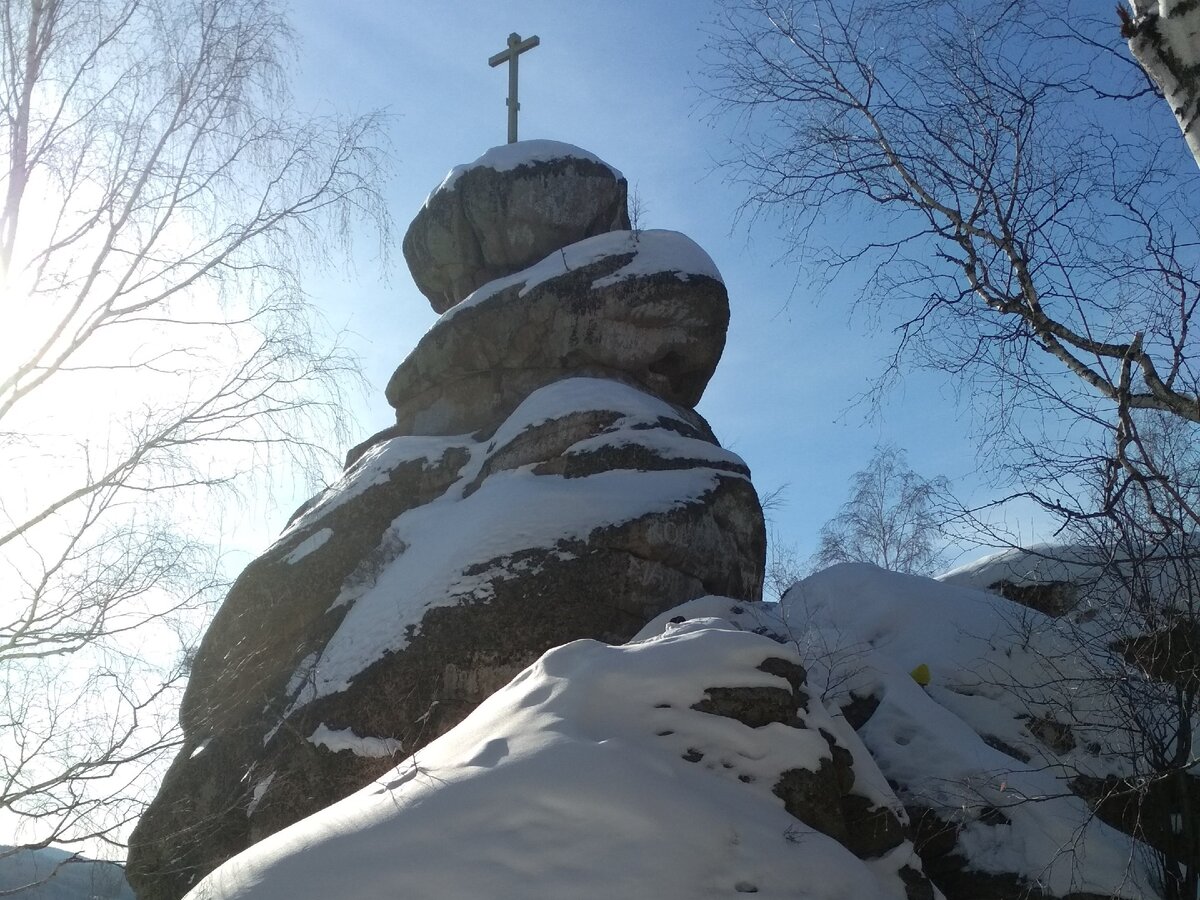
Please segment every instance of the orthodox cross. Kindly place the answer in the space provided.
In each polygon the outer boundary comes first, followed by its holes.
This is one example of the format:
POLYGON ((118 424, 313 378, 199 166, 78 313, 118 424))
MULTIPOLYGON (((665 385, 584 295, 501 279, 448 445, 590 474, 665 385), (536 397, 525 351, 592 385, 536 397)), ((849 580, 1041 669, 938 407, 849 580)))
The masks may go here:
POLYGON ((509 90, 506 104, 508 108, 508 143, 517 143, 517 116, 519 108, 518 95, 518 58, 520 54, 539 45, 539 37, 535 35, 523 40, 516 32, 509 34, 506 50, 492 56, 488 62, 490 67, 497 67, 506 61, 509 62, 509 90))

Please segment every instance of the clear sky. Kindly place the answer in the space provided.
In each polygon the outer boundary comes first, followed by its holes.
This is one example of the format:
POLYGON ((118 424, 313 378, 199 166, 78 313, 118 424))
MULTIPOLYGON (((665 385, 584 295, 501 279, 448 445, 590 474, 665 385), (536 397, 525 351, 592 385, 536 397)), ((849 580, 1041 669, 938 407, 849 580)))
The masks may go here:
MULTIPOLYGON (((397 172, 387 191, 399 239, 427 194, 454 164, 469 162, 506 138, 507 70, 486 65, 512 32, 540 36, 540 46, 522 55, 520 66, 520 137, 556 139, 587 148, 621 170, 645 203, 643 227, 682 230, 707 250, 723 273, 730 296, 732 320, 724 357, 699 408, 723 443, 748 461, 760 494, 786 484, 786 506, 771 512, 773 532, 806 555, 815 549, 817 531, 845 499, 849 476, 866 465, 877 443, 890 442, 908 450, 910 465, 923 475, 946 474, 965 497, 983 497, 968 418, 956 409, 952 385, 942 378, 912 374, 891 394, 880 418, 870 419, 853 403, 882 368, 894 341, 885 326, 872 335, 863 319, 851 321, 851 289, 815 289, 794 264, 782 259, 787 247, 769 221, 750 227, 737 219, 742 195, 716 163, 730 154, 730 120, 714 119, 703 93, 703 54, 715 8, 706 0, 651 0, 472 2, 301 0, 292 6, 298 32, 296 102, 304 109, 362 112, 386 107, 397 172)), ((344 278, 315 279, 308 287, 332 321, 357 333, 371 387, 369 404, 360 417, 363 436, 391 424, 392 414, 381 393, 390 373, 437 318, 408 275, 398 245, 383 283, 369 241, 359 245, 357 271, 344 278)), ((841 223, 849 231, 871 228, 866 221, 841 223)))

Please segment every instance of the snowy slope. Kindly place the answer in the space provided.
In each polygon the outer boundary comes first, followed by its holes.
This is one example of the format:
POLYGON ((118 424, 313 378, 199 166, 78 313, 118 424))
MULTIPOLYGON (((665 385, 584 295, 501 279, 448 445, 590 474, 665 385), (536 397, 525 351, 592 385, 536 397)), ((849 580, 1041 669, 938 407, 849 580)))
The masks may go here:
POLYGON ((1114 660, 1082 658, 1059 622, 987 592, 853 564, 834 567, 795 585, 777 607, 705 596, 660 615, 625 647, 580 640, 549 652, 455 728, 364 790, 250 848, 199 883, 190 900, 300 900, 330 897, 603 897, 706 898, 753 892, 769 897, 904 898, 901 871, 921 868, 908 839, 878 856, 861 859, 832 838, 790 816, 772 786, 789 770, 816 771, 828 763, 832 737, 853 759, 853 791, 904 821, 927 810, 952 830, 957 864, 970 877, 1007 879, 1056 897, 1073 892, 1132 899, 1157 897, 1135 840, 1099 821, 1065 786, 1078 773, 1120 773, 1127 765, 1108 692, 1068 688, 1114 660), (809 699, 803 723, 754 726, 692 708, 712 687, 777 688, 784 680, 758 667, 769 656, 804 665, 809 699), (869 699, 867 713, 842 713, 869 699))
MULTIPOLYGON (((791 818, 771 789, 781 771, 798 766, 816 767, 830 750, 814 729, 771 724, 758 728, 691 709, 711 686, 786 688, 786 681, 756 668, 768 656, 799 659, 783 646, 718 619, 705 618, 619 648, 581 640, 549 652, 458 726, 369 788, 259 843, 209 876, 190 894, 190 898, 372 898, 399 894, 406 897, 571 898, 654 897, 660 900, 729 897, 742 892, 778 897, 807 896, 817 898, 904 898, 898 869, 915 861, 907 841, 881 858, 864 863, 836 841, 791 818)), ((878 800, 897 805, 881 778, 872 783, 878 800)), ((835 728, 821 709, 812 722, 835 728)))

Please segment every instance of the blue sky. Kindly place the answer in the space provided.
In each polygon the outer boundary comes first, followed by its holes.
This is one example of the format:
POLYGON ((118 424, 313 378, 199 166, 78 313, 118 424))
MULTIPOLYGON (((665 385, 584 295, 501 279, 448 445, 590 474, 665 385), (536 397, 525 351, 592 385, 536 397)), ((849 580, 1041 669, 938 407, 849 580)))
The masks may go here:
MULTIPOLYGON (((715 7, 699 0, 609 0, 605 2, 391 2, 301 0, 292 6, 298 35, 296 101, 303 110, 358 112, 386 108, 396 168, 387 193, 399 238, 425 197, 453 165, 471 161, 506 138, 506 68, 490 69, 486 59, 504 48, 509 32, 540 36, 541 45, 521 56, 520 138, 549 138, 583 146, 623 171, 645 205, 644 226, 684 231, 708 251, 722 272, 729 290, 732 318, 725 355, 699 408, 724 444, 746 458, 760 493, 787 484, 786 505, 772 512, 774 533, 806 555, 815 548, 817 530, 844 502, 850 476, 868 462, 877 443, 890 442, 907 449, 911 466, 924 475, 945 474, 968 500, 985 497, 967 416, 956 408, 952 384, 940 377, 913 373, 889 396, 880 416, 870 419, 854 401, 880 372, 894 342, 885 324, 870 335, 867 321, 851 317, 852 287, 812 288, 809 278, 784 258, 787 247, 771 222, 739 223, 740 192, 717 164, 730 153, 731 120, 714 119, 703 93, 703 53, 715 7)), ((382 274, 369 240, 361 242, 354 273, 312 280, 308 287, 330 320, 355 332, 371 386, 370 401, 359 417, 363 436, 391 424, 391 412, 381 393, 388 376, 437 317, 413 285, 398 249, 382 274)), ((865 221, 839 223, 849 232, 872 227, 865 221)), ((1024 537, 1033 537, 1031 520, 1016 519, 1024 537)))

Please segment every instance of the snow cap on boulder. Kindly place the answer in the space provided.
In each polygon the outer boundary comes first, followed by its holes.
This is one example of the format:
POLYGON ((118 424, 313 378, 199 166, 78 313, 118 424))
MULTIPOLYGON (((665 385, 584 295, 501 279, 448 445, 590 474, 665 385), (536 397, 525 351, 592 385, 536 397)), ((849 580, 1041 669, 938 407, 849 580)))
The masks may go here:
POLYGON ((533 140, 493 148, 471 164, 455 167, 428 198, 407 231, 402 250, 416 284, 438 314, 446 311, 483 284, 532 265, 560 247, 613 230, 628 229, 627 183, 621 173, 584 149, 556 141, 533 140))
POLYGON ((721 358, 729 319, 728 295, 718 270, 706 253, 686 236, 669 230, 641 232, 618 231, 592 237, 562 248, 530 267, 482 287, 442 317, 395 372, 385 390, 388 401, 397 411, 397 426, 401 433, 458 434, 494 426, 536 388, 571 375, 616 378, 634 383, 671 403, 694 408, 721 358))

